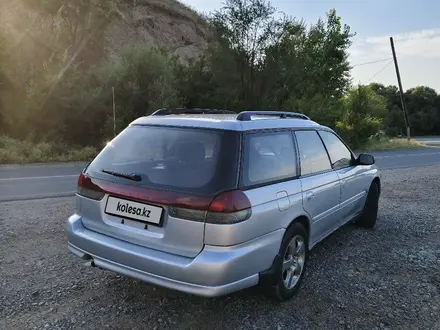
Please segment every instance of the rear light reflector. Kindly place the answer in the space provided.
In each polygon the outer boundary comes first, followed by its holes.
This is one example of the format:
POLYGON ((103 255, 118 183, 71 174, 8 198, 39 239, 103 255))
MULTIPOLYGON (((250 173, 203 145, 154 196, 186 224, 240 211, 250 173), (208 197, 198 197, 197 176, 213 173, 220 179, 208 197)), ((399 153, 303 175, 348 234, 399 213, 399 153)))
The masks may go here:
POLYGON ((232 224, 244 221, 250 218, 252 211, 250 202, 245 193, 239 190, 234 191, 226 192, 216 197, 211 203, 208 211, 206 217, 206 222, 214 224, 232 224))
POLYGON ((202 210, 198 210, 190 209, 175 207, 171 206, 169 209, 169 214, 171 217, 199 222, 203 222, 205 221, 206 211, 202 210))
POLYGON ((250 208, 245 210, 234 212, 228 213, 224 213, 208 212, 206 217, 206 221, 207 223, 223 225, 239 223, 244 221, 250 218, 252 213, 251 209, 250 208))
POLYGON ((95 200, 101 200, 105 195, 105 193, 98 185, 94 184, 90 178, 81 173, 78 179, 77 190, 77 194, 84 197, 95 200))

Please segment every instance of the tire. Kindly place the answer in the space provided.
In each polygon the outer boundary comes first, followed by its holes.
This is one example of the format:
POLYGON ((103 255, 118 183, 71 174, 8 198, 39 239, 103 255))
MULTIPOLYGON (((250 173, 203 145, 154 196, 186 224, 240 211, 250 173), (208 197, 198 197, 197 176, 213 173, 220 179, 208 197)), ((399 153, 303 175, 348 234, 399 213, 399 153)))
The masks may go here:
POLYGON ((370 187, 364 208, 360 217, 356 222, 359 226, 371 229, 376 225, 377 219, 379 199, 379 188, 377 183, 373 182, 370 187))
POLYGON ((286 301, 292 298, 297 292, 300 287, 305 272, 308 256, 308 237, 307 232, 302 224, 298 223, 294 223, 288 230, 285 235, 281 244, 279 255, 281 256, 281 261, 276 268, 273 276, 275 277, 273 283, 276 284, 269 289, 274 297, 280 301, 286 301), (284 269, 289 266, 291 268, 284 269))

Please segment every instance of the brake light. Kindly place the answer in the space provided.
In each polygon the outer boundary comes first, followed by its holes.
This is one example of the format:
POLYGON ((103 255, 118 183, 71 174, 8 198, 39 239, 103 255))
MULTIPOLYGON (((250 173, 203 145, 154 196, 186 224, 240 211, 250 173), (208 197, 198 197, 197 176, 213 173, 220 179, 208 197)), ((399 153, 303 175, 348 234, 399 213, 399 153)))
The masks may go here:
POLYGON ((81 173, 78 179, 77 190, 77 194, 84 197, 96 200, 101 200, 105 195, 105 193, 98 185, 94 184, 90 178, 81 173))
POLYGON ((239 190, 234 191, 226 192, 216 197, 211 203, 208 210, 206 217, 206 222, 216 224, 232 224, 244 221, 250 218, 252 213, 250 201, 247 197, 243 192, 239 190))

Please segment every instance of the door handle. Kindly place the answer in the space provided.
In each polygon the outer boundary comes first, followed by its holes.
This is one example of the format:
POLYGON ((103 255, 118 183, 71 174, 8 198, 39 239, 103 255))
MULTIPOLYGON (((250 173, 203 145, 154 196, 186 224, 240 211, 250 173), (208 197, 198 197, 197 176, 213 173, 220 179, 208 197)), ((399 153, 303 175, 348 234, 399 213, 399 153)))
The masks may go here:
POLYGON ((314 199, 315 198, 315 194, 312 192, 307 192, 306 195, 307 200, 310 201, 314 199))

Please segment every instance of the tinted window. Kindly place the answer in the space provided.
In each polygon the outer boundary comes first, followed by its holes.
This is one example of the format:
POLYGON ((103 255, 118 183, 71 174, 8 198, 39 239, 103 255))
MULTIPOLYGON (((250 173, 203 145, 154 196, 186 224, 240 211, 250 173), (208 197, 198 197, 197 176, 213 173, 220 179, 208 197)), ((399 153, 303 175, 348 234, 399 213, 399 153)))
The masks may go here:
POLYGON ((299 149, 300 157, 301 171, 301 175, 308 175, 332 169, 327 153, 321 140, 316 131, 297 131, 295 133, 297 140, 299 149))
POLYGON ((341 168, 346 167, 351 165, 351 153, 349 150, 341 141, 337 136, 330 132, 320 131, 319 133, 323 140, 326 147, 332 163, 333 168, 338 169, 336 168, 341 168))
POLYGON ((173 128, 146 126, 131 126, 125 130, 105 148, 90 165, 87 170, 88 175, 104 178, 108 180, 121 180, 125 183, 142 185, 172 190, 205 194, 213 194, 217 192, 236 188, 239 138, 238 133, 234 132, 181 128, 173 128), (136 173, 141 175, 143 180, 139 183, 111 176, 101 172, 101 169, 125 173, 136 173))
POLYGON ((290 178, 297 175, 295 146, 291 132, 279 132, 275 133, 252 134, 246 135, 245 144, 245 148, 243 174, 243 182, 245 186, 250 186, 258 184, 262 184, 290 178))

